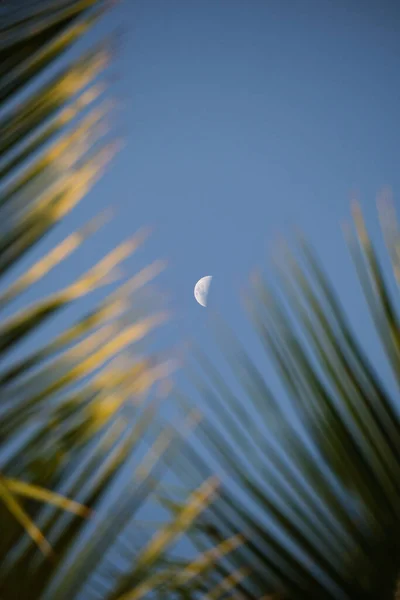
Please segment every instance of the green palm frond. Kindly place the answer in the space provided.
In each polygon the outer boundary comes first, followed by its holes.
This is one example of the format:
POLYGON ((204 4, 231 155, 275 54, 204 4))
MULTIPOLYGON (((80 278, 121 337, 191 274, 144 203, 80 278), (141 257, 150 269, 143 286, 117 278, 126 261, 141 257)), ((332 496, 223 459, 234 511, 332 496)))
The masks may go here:
MULTIPOLYGON (((279 270, 280 290, 272 289, 259 276, 255 282, 256 290, 248 304, 253 323, 268 356, 274 363, 285 393, 273 392, 266 374, 254 362, 227 327, 222 325, 223 345, 237 378, 235 383, 228 382, 201 351, 196 352, 197 363, 204 374, 194 381, 210 418, 198 426, 198 439, 223 472, 226 483, 217 501, 209 507, 200 527, 214 541, 242 531, 246 541, 231 557, 224 567, 226 575, 248 566, 251 572, 237 587, 245 597, 254 598, 274 593, 291 600, 393 599, 400 570, 400 487, 400 425, 397 392, 393 395, 366 353, 352 329, 335 291, 321 268, 311 247, 300 236, 296 255, 287 248, 279 270)), ((371 315, 393 376, 398 381, 400 362, 399 316, 394 301, 394 294, 367 233, 359 207, 354 207, 356 235, 349 238, 350 248, 371 315)), ((210 470, 197 445, 189 447, 176 468, 193 485, 210 470)), ((384 231, 395 275, 398 281, 400 236, 391 212, 384 222, 384 231)), ((266 373, 273 373, 266 361, 266 373)))
MULTIPOLYGON (((41 281, 90 241, 108 217, 103 214, 43 252, 41 244, 90 191, 119 146, 105 135, 112 106, 104 76, 111 59, 110 42, 104 40, 73 58, 66 52, 87 33, 113 3, 101 0, 23 1, 0 5, 0 309, 2 313, 0 337, 0 599, 24 598, 35 599, 143 598, 152 589, 188 594, 193 583, 210 564, 210 554, 198 558, 190 571, 188 558, 176 564, 168 558, 169 549, 208 505, 216 492, 213 480, 202 484, 152 538, 137 545, 138 514, 152 497, 166 469, 165 459, 180 445, 176 430, 156 426, 158 405, 157 384, 169 375, 169 363, 141 352, 139 343, 166 318, 163 312, 134 304, 139 291, 162 270, 163 264, 157 261, 117 287, 113 284, 121 275, 121 266, 145 238, 142 232, 115 248, 71 284, 44 297, 40 294, 41 281), (96 290, 102 296, 88 313, 82 313, 60 332, 51 333, 49 327, 70 307, 96 290), (24 304, 24 299, 39 288, 38 299, 24 304)), ((218 549, 221 556, 237 545, 227 543, 218 549)))

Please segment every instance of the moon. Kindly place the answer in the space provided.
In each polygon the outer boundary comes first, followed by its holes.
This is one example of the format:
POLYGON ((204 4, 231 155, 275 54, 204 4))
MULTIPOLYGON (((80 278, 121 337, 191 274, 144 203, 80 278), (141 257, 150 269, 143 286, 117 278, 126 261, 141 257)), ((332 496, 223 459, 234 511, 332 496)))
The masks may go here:
POLYGON ((194 296, 197 301, 201 306, 206 307, 207 305, 207 298, 212 278, 212 276, 205 276, 198 281, 195 286, 194 291, 194 296))

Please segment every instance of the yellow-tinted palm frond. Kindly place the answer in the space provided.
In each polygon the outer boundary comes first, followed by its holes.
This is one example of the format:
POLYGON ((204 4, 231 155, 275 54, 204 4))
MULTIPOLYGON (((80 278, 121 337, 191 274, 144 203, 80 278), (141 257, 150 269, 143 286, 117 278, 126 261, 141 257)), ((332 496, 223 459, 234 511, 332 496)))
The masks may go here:
POLYGON ((166 594, 171 594, 177 590, 189 589, 188 583, 216 564, 221 557, 231 552, 241 544, 242 540, 240 535, 225 541, 217 547, 198 557, 183 568, 175 568, 159 569, 154 572, 154 566, 159 563, 168 547, 176 543, 213 499, 218 485, 217 480, 213 479, 206 482, 191 494, 175 517, 173 521, 160 529, 137 555, 131 572, 123 579, 119 589, 112 593, 112 598, 120 600, 138 600, 147 596, 150 592, 159 589, 166 594))
MULTIPOLYGON (((137 452, 140 457, 135 476, 143 502, 151 492, 150 476, 174 439, 168 430, 151 438, 157 403, 145 399, 155 385, 168 374, 167 364, 130 351, 166 318, 162 313, 135 316, 134 295, 161 270, 161 262, 154 263, 124 283, 121 267, 146 237, 143 231, 110 251, 85 273, 43 298, 38 287, 56 271, 62 269, 74 253, 82 252, 105 219, 97 218, 46 250, 32 265, 29 252, 86 197, 119 147, 119 142, 104 140, 109 130, 109 116, 114 104, 108 97, 104 74, 110 63, 110 40, 102 41, 68 60, 67 50, 87 33, 112 4, 103 0, 17 1, 0 7, 0 310, 2 314, 0 333, 0 448, 2 476, 0 486, 0 598, 42 597, 50 581, 66 581, 58 575, 71 548, 85 542, 86 530, 97 516, 91 509, 102 502, 109 487, 137 452), (49 328, 67 308, 96 290, 103 295, 97 305, 60 331, 52 333, 49 328), (149 437, 151 449, 143 460, 143 445, 149 437), (124 285, 105 291, 119 277, 124 285), (38 292, 22 309, 21 300, 38 292), (56 561, 49 563, 46 556, 51 554, 56 561), (33 333, 39 341, 31 343, 33 333)), ((116 495, 112 510, 117 510, 116 535, 135 511, 135 495, 116 495)), ((74 598, 90 572, 98 568, 97 546, 83 545, 88 568, 75 581, 68 599, 74 598)), ((100 536, 100 546, 105 550, 113 541, 100 536)))
POLYGON ((4 482, 11 493, 39 501, 48 503, 78 515, 83 516, 89 516, 91 512, 88 508, 74 501, 64 497, 61 495, 39 487, 26 483, 22 481, 8 478, 4 482))
POLYGON ((1 500, 14 518, 20 523, 26 532, 39 547, 45 556, 53 555, 52 548, 40 530, 32 520, 28 514, 17 500, 14 495, 10 490, 6 479, 1 478, 0 483, 0 496, 1 500))
POLYGON ((135 297, 165 266, 158 260, 126 280, 122 267, 148 234, 143 230, 111 250, 70 282, 66 276, 61 286, 44 296, 40 286, 48 284, 54 273, 68 273, 70 260, 86 248, 106 218, 99 216, 49 247, 47 235, 85 199, 121 145, 109 138, 111 112, 114 108, 104 76, 111 60, 110 38, 68 58, 68 50, 92 28, 113 3, 107 0, 17 0, 0 7, 0 360, 0 598, 77 600, 96 588, 103 560, 112 561, 122 553, 130 569, 108 575, 103 597, 109 600, 128 594, 135 598, 160 587, 160 569, 168 578, 169 590, 191 590, 191 582, 200 580, 201 574, 212 569, 212 562, 234 551, 240 543, 238 535, 195 558, 195 552, 179 566, 170 561, 169 550, 188 531, 214 498, 216 483, 212 479, 200 486, 158 532, 136 549, 136 529, 126 542, 125 530, 134 528, 141 510, 147 506, 183 436, 187 435, 198 422, 198 415, 190 413, 178 431, 171 426, 160 427, 158 413, 168 387, 157 387, 167 379, 176 364, 143 353, 143 340, 166 319, 165 313, 149 305, 135 310, 135 297), (79 303, 88 304, 94 291, 98 298, 89 311, 79 314, 79 303), (74 306, 72 322, 62 320, 74 306))

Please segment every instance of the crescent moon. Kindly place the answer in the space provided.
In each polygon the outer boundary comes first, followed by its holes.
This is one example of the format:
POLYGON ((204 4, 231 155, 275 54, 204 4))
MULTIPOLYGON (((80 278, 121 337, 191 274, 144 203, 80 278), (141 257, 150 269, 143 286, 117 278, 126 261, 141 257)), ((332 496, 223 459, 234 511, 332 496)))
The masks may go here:
POLYGON ((201 306, 206 307, 207 305, 207 298, 212 278, 212 276, 205 276, 199 280, 196 284, 194 288, 194 296, 197 301, 201 306))

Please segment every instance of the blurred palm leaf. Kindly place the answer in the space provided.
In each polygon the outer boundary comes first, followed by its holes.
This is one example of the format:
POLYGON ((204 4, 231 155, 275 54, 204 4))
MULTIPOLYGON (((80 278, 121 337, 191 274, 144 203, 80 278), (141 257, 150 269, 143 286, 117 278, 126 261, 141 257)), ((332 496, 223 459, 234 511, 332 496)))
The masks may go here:
POLYGON ((71 284, 22 308, 21 302, 44 277, 85 244, 104 222, 103 216, 68 236, 49 251, 39 245, 92 188, 118 147, 115 141, 103 136, 112 104, 107 95, 104 73, 110 61, 110 43, 103 42, 72 59, 64 56, 71 45, 85 35, 113 3, 103 0, 21 1, 0 5, 0 279, 0 309, 3 313, 0 335, 0 599, 16 599, 141 598, 154 588, 186 593, 208 563, 205 557, 179 576, 182 566, 188 568, 188 559, 176 564, 168 561, 168 550, 211 501, 216 488, 213 480, 203 484, 157 534, 137 546, 137 519, 167 467, 163 459, 176 452, 178 440, 175 430, 156 426, 156 412, 161 398, 153 393, 154 385, 169 374, 169 365, 138 350, 133 355, 133 347, 164 320, 164 313, 144 311, 132 301, 140 288, 157 275, 163 265, 155 263, 103 296, 94 308, 58 333, 49 333, 49 325, 74 302, 111 283, 121 275, 120 266, 144 239, 141 233, 110 251, 101 261, 71 284), (26 262, 39 248, 39 259, 25 267, 26 262))
MULTIPOLYGON (((199 425, 198 436, 206 454, 199 450, 199 445, 189 446, 176 468, 192 484, 209 472, 207 455, 225 472, 226 484, 217 502, 210 506, 198 532, 214 540, 242 531, 247 542, 231 555, 224 567, 227 576, 244 565, 251 569, 250 575, 237 587, 245 597, 254 598, 274 592, 280 597, 296 600, 394 599, 400 567, 400 428, 397 392, 392 396, 352 330, 335 292, 318 263, 316 255, 304 239, 299 238, 297 257, 286 247, 284 260, 278 270, 282 293, 267 287, 260 275, 256 281, 256 292, 249 303, 250 312, 256 331, 268 355, 272 358, 287 394, 282 398, 272 391, 264 374, 226 327, 221 325, 225 351, 238 379, 231 386, 201 351, 196 351, 197 364, 201 364, 203 376, 194 380, 210 417, 199 425)), ((399 382, 400 364, 399 318, 388 283, 366 230, 359 208, 354 208, 357 237, 349 237, 350 247, 369 309, 395 380, 399 382)), ((385 236, 395 274, 399 282, 400 235, 389 205, 382 212, 385 236)))

